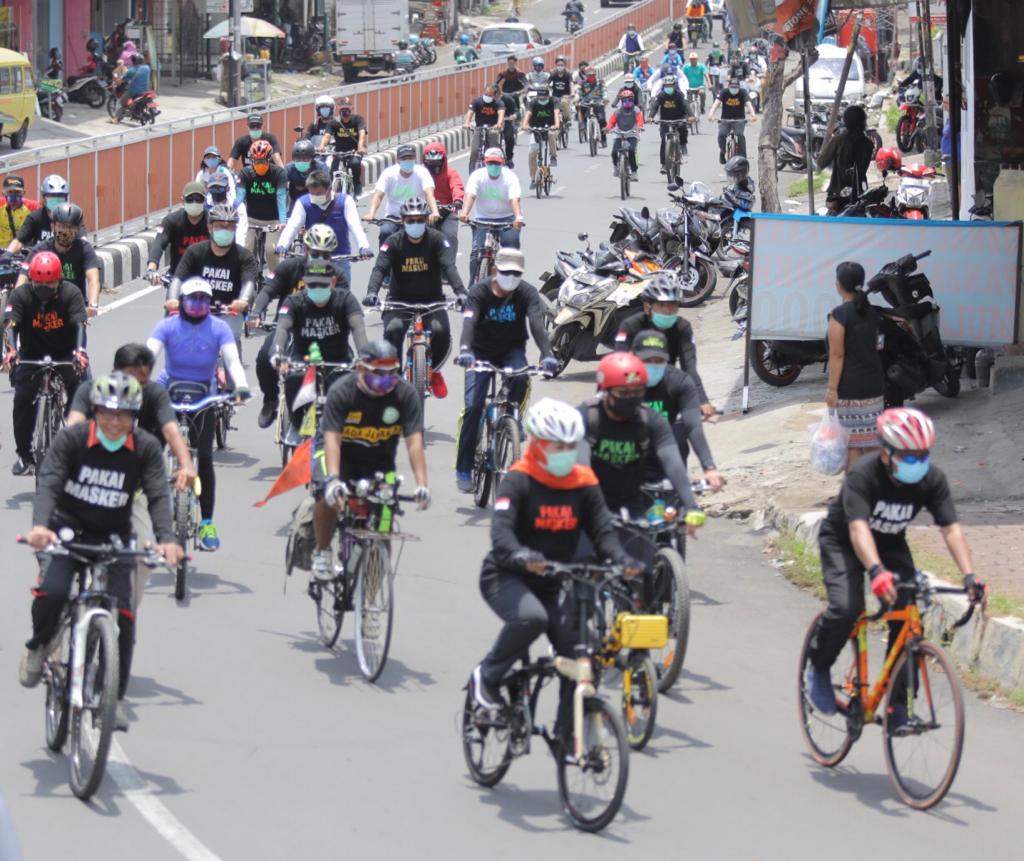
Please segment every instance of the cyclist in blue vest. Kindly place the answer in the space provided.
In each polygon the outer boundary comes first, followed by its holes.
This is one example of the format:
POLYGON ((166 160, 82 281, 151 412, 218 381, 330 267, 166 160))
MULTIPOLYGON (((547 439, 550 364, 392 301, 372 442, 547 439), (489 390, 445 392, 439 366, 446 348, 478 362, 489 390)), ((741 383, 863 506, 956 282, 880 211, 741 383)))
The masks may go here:
MULTIPOLYGON (((317 170, 310 173, 307 182, 308 193, 301 196, 296 202, 286 225, 279 238, 276 251, 279 255, 288 248, 301 231, 316 224, 325 224, 333 229, 338 239, 337 255, 353 255, 353 237, 360 256, 368 258, 374 256, 359 218, 354 198, 344 193, 334 196, 331 187, 331 178, 326 172, 317 170)), ((341 261, 340 265, 347 279, 351 284, 351 269, 349 261, 341 261)))
POLYGON ((638 55, 646 51, 642 36, 638 32, 634 23, 628 23, 626 31, 621 38, 617 47, 618 52, 623 55, 623 73, 627 75, 630 71, 628 67, 630 59, 630 55, 638 55))

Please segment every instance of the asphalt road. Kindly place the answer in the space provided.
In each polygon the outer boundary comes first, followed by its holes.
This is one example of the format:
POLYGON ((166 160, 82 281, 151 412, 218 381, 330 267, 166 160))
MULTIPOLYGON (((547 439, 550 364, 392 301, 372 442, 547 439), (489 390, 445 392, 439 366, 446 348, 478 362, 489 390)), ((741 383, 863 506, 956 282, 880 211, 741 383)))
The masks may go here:
MULTIPOLYGON (((1019 813, 1024 806, 1020 717, 968 698, 966 746, 960 772, 947 800, 929 815, 910 812, 895 799, 886 774, 879 733, 870 727, 843 766, 832 773, 814 765, 804 751, 795 714, 796 663, 803 633, 818 605, 786 582, 766 561, 759 538, 728 521, 712 522, 691 547, 689 573, 696 600, 688 668, 672 696, 662 700, 655 737, 645 753, 632 756, 623 812, 600 837, 573 832, 559 811, 553 762, 543 750, 517 762, 496 791, 480 790, 467 777, 455 723, 467 674, 498 632, 498 621, 478 596, 478 566, 487 546, 488 517, 455 491, 452 471, 454 426, 462 391, 461 372, 449 371, 450 397, 427 404, 428 454, 435 504, 428 513, 409 513, 402 526, 424 540, 407 548, 396 583, 396 629, 389 662, 377 685, 367 685, 358 674, 348 619, 336 654, 318 644, 314 612, 299 576, 283 591, 284 530, 299 492, 255 510, 278 470, 270 433, 256 430, 256 408, 241 410, 228 452, 218 455, 220 552, 200 555, 188 602, 175 604, 167 575, 154 576, 139 614, 139 642, 129 696, 134 721, 96 798, 88 806, 74 799, 67 786, 67 762, 43 746, 43 690, 23 691, 14 679, 26 633, 34 562, 12 539, 30 526, 31 480, 10 477, 9 419, 0 482, 0 533, 12 556, 0 585, 0 675, 0 784, 28 858, 324 859, 373 854, 385 858, 541 857, 689 856, 712 859, 856 858, 877 847, 908 858, 1014 857, 1020 850, 1019 813)), ((605 150, 593 160, 576 143, 561 157, 554 197, 525 203, 527 268, 533 277, 582 230, 603 238, 618 195, 605 150)), ((98 318, 91 335, 94 368, 106 368, 117 344, 145 337, 159 317, 158 293, 149 293, 98 318)), ((644 137, 636 205, 664 201, 656 168, 656 131, 644 137)), ((534 390, 576 402, 592 391, 592 366, 572 365, 563 378, 534 390)), ((719 181, 713 138, 707 134, 692 141, 686 177, 719 181)), ((735 377, 708 365, 714 399, 723 400, 735 377)), ((9 415, 10 391, 0 391, 0 413, 9 415)), ((523 177, 527 148, 521 146, 517 160, 523 177)), ((550 697, 541 705, 547 720, 555 705, 550 697)), ((368 272, 355 277, 360 298, 368 272)))

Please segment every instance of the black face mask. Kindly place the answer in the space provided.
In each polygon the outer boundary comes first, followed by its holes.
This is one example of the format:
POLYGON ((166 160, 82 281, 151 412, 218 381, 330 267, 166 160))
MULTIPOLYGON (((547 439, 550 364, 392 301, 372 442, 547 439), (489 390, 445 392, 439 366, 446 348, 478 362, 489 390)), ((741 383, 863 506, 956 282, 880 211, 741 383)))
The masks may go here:
POLYGON ((217 193, 211 192, 211 200, 215 203, 223 203, 227 201, 227 193, 217 193))
POLYGON ((635 394, 620 396, 608 394, 606 399, 609 410, 617 417, 624 420, 630 420, 634 418, 643 403, 645 393, 640 391, 635 394))

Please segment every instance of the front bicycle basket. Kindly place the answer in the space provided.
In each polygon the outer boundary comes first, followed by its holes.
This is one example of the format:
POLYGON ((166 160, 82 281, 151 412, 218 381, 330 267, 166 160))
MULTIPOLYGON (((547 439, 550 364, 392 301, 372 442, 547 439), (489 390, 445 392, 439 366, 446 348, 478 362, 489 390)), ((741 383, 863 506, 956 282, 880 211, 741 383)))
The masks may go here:
POLYGON ((668 618, 663 615, 643 615, 622 613, 617 617, 614 631, 614 635, 623 648, 636 649, 657 649, 664 648, 668 641, 668 618))

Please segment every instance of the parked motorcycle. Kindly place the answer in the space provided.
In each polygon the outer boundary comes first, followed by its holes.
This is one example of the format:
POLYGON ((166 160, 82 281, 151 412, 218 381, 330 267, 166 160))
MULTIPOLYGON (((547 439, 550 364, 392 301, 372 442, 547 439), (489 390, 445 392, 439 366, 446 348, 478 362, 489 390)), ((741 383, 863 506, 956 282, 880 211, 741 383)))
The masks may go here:
POLYGON ((69 101, 86 104, 94 108, 102 108, 107 98, 107 92, 112 69, 108 63, 101 57, 98 64, 91 56, 89 61, 81 67, 76 75, 67 77, 66 86, 69 101))
MULTIPOLYGON (((910 87, 898 94, 898 107, 901 114, 896 129, 896 143, 901 152, 906 153, 913 151, 920 153, 924 152, 925 146, 924 126, 925 116, 925 108, 922 90, 917 87, 910 87)), ((942 119, 941 106, 935 106, 932 122, 935 128, 942 129, 942 119)))
POLYGON ((893 200, 896 217, 913 220, 928 220, 929 210, 932 180, 938 176, 936 169, 923 164, 903 165, 899 171, 900 183, 893 200))
POLYGON ((37 87, 37 100, 41 116, 59 123, 62 118, 64 107, 67 101, 67 95, 60 80, 46 77, 39 79, 37 87))

